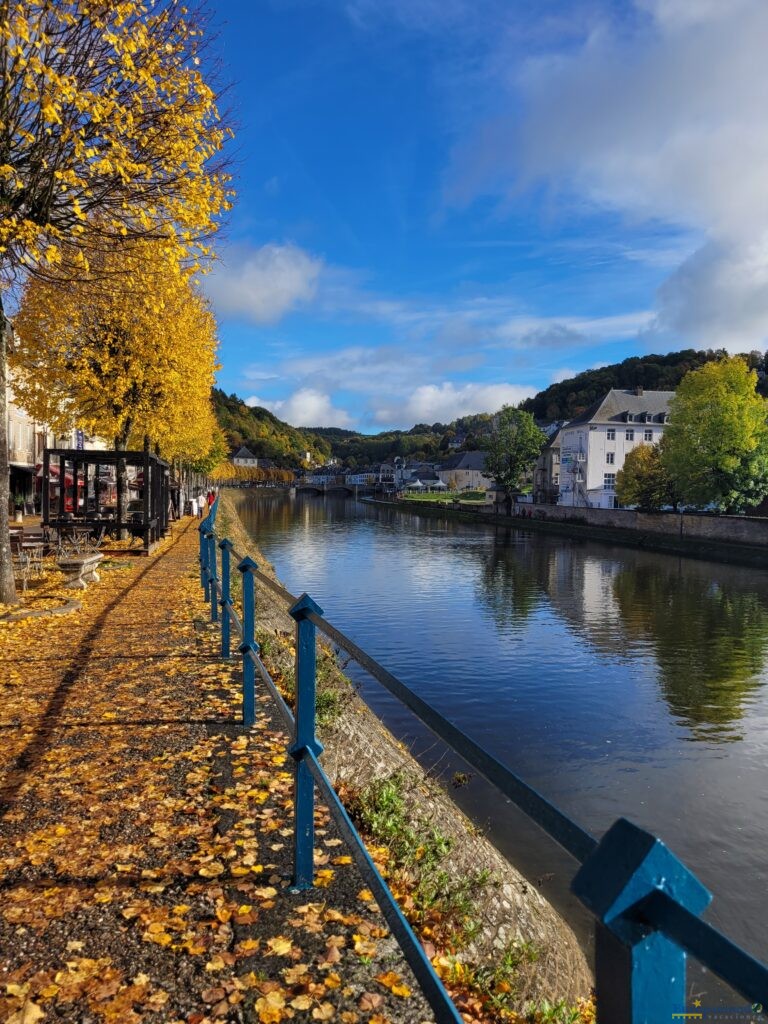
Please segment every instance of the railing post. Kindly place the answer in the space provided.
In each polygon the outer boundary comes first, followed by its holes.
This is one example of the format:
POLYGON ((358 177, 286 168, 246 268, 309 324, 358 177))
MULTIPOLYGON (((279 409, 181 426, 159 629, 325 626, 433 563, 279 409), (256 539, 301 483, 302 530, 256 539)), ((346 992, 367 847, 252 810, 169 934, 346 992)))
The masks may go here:
POLYGON ((661 890, 692 913, 699 915, 711 901, 711 895, 693 874, 658 839, 624 819, 618 819, 579 870, 572 883, 571 889, 597 917, 595 950, 596 996, 600 1020, 610 1024, 656 1024, 684 1011, 686 1000, 686 953, 645 921, 638 904, 652 892, 661 890))
POLYGON ((238 569, 242 574, 243 608, 242 633, 242 641, 238 649, 242 655, 243 715, 243 726, 249 729, 255 722, 255 667, 250 653, 257 654, 259 649, 255 642, 255 579, 252 571, 259 567, 250 557, 245 557, 238 565, 238 569))
POLYGON ((208 547, 208 571, 210 583, 209 591, 210 607, 210 618, 212 623, 218 621, 218 594, 216 585, 217 581, 217 568, 216 539, 212 527, 206 535, 208 547))
POLYGON ((230 658, 230 650, 231 623, 229 611, 233 603, 231 598, 230 560, 233 546, 229 539, 224 539, 218 544, 221 551, 221 578, 222 594, 220 603, 222 610, 221 635, 221 658, 230 658))
POLYGON ((207 602, 209 599, 208 559, 208 549, 203 522, 201 522, 198 527, 200 548, 200 553, 199 553, 201 585, 204 589, 204 597, 207 602))
POLYGON ((293 888, 299 890, 312 888, 314 871, 314 779, 303 755, 308 750, 319 756, 323 749, 315 735, 316 677, 316 626, 306 617, 310 611, 322 616, 322 610, 308 595, 303 594, 289 612, 296 622, 296 659, 295 672, 296 688, 295 731, 292 744, 288 751, 295 761, 294 808, 294 865, 293 888))

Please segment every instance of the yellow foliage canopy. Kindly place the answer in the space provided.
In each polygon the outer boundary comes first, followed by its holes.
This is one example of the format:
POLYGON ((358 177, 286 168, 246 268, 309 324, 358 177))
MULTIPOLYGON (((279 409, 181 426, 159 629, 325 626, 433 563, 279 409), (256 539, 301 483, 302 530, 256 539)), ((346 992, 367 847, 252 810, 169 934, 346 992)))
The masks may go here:
POLYGON ((29 280, 15 324, 20 345, 12 358, 15 392, 20 403, 32 416, 61 430, 77 425, 103 437, 140 445, 146 435, 169 457, 202 458, 210 450, 215 424, 209 398, 215 372, 216 324, 212 312, 189 278, 156 242, 142 242, 127 253, 115 247, 100 254, 96 278, 63 285, 51 280, 29 280))
POLYGON ((216 229, 218 216, 229 206, 228 177, 213 162, 228 134, 219 117, 214 92, 199 73, 201 33, 181 4, 161 1, 148 6, 132 0, 93 4, 83 0, 53 4, 45 0, 0 3, 0 210, 0 270, 27 266, 35 273, 54 271, 72 276, 88 269, 92 253, 100 252, 104 239, 164 238, 183 257, 195 261, 207 254, 205 240, 216 229))

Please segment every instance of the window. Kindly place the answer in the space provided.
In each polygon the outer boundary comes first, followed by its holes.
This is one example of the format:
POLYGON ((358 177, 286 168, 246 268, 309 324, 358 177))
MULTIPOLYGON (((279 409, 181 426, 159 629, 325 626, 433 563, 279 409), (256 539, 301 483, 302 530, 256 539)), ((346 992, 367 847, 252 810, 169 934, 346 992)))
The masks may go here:
POLYGON ((560 480, 559 473, 554 473, 553 476, 553 484, 555 485, 559 485, 560 480))
POLYGON ((653 442, 653 431, 650 429, 645 429, 644 434, 644 440, 647 442, 653 442))
POLYGON ((616 474, 614 473, 604 473, 604 489, 609 490, 614 490, 615 486, 616 474))
POLYGON ((615 428, 608 428, 606 434, 607 440, 611 441, 615 441, 615 428))
POLYGON ((606 455, 606 464, 613 465, 615 461, 615 454, 612 452, 608 452, 606 455))
POLYGON ((560 462, 560 453, 555 451, 552 458, 553 464, 558 465, 560 462))
POLYGON ((627 429, 625 433, 625 437, 627 441, 634 441, 634 429, 627 429))

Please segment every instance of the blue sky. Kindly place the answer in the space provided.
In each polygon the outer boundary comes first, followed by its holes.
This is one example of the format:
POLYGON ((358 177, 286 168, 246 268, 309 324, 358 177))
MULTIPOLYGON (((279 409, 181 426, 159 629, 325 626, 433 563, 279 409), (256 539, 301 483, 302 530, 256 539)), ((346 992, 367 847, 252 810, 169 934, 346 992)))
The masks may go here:
POLYGON ((297 425, 334 425, 373 431, 499 408, 581 370, 636 354, 690 347, 764 348, 768 331, 768 63, 764 58, 768 9, 762 0, 220 0, 213 4, 237 137, 233 150, 238 200, 220 248, 222 261, 205 283, 219 318, 222 343, 219 385, 297 425))

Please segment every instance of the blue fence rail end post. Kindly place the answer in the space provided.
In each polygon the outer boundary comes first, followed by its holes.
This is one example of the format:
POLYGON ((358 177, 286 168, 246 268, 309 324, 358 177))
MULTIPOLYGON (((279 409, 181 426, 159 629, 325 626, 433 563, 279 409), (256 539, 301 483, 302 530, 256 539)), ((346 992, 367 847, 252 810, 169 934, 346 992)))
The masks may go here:
POLYGON ((686 954, 680 947, 644 921, 640 904, 650 893, 660 890, 692 913, 699 915, 711 901, 711 895, 691 871, 654 836, 623 818, 616 821, 581 867, 572 882, 572 891, 597 916, 595 955, 597 1003, 601 1020, 616 1024, 653 1024, 670 1020, 684 1009, 686 1000, 686 954))

